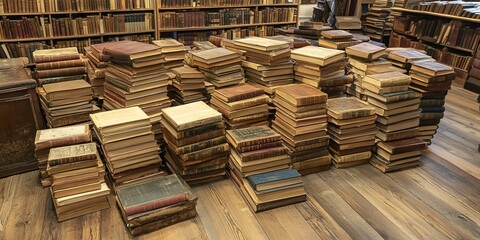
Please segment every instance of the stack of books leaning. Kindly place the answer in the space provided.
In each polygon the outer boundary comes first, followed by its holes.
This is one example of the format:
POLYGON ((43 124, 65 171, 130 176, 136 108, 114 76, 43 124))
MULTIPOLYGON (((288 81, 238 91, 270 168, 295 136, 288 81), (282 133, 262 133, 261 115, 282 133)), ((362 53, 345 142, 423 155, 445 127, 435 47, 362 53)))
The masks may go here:
POLYGON ((418 134, 418 129, 420 113, 419 107, 420 99, 420 95, 410 90, 409 91, 410 76, 397 72, 387 72, 385 73, 370 75, 364 78, 364 82, 369 84, 368 95, 368 101, 372 106, 376 108, 377 118, 377 149, 371 161, 372 165, 384 172, 397 170, 412 166, 417 165, 420 159, 421 152, 416 155, 405 155, 401 158, 387 154, 378 146, 388 144, 392 141, 396 141, 404 139, 414 139, 418 134))
POLYGON ((110 62, 107 69, 106 76, 104 109, 109 110, 117 109, 135 106, 139 106, 150 118, 156 138, 161 143, 161 129, 160 125, 161 113, 161 109, 171 106, 171 101, 167 95, 167 88, 169 79, 173 78, 173 74, 167 74, 167 70, 164 66, 164 57, 159 46, 149 44, 131 41, 122 41, 115 44, 106 46, 103 50, 103 54, 110 56, 110 62))
POLYGON ((208 101, 207 95, 208 95, 205 85, 205 75, 201 72, 194 68, 187 66, 180 67, 174 68, 173 67, 172 72, 176 75, 168 87, 169 92, 168 93, 169 97, 174 100, 173 104, 178 105, 190 103, 198 101, 208 101))
POLYGON ((229 147, 225 139, 225 126, 223 122, 221 114, 203 102, 196 102, 188 104, 163 109, 163 115, 162 124, 164 133, 164 137, 167 144, 166 155, 167 165, 172 172, 175 172, 190 184, 196 184, 223 178, 225 174, 226 165, 229 151, 229 147))
POLYGON ((185 56, 187 64, 193 67, 197 67, 205 74, 207 81, 213 84, 217 88, 235 85, 244 81, 243 72, 241 65, 241 59, 240 55, 224 48, 215 48, 211 49, 190 52, 185 56))
POLYGON ((409 88, 421 94, 420 107, 421 111, 419 129, 419 138, 430 144, 434 134, 435 134, 441 119, 444 115, 445 107, 444 108, 445 98, 456 75, 453 68, 449 66, 436 62, 415 62, 410 69, 410 76, 412 80, 409 88))
POLYGON ((295 72, 295 79, 300 82, 307 84, 320 89, 331 97, 340 96, 346 91, 346 84, 350 83, 354 80, 349 76, 345 75, 345 52, 341 50, 337 50, 311 46, 305 47, 293 50, 291 57, 296 63, 294 68, 295 72))
POLYGON ((89 61, 88 70, 88 77, 89 81, 92 86, 92 91, 95 98, 103 99, 104 91, 105 80, 105 76, 107 69, 110 56, 103 54, 103 50, 106 46, 111 45, 116 43, 102 43, 98 44, 94 44, 89 47, 85 48, 87 57, 89 61))
POLYGON ((177 68, 178 67, 182 67, 184 63, 183 63, 185 56, 186 50, 183 44, 174 39, 162 39, 160 40, 156 40, 152 42, 154 44, 160 47, 162 53, 165 57, 165 61, 164 65, 169 69, 177 68))
POLYGON ((243 128, 245 127, 252 126, 269 125, 269 108, 267 104, 270 100, 268 96, 265 95, 263 90, 252 86, 248 84, 242 84, 215 90, 212 96, 211 104, 217 111, 221 112, 227 125, 227 129, 243 128))
POLYGON ((318 45, 326 48, 343 50, 348 47, 353 46, 362 42, 362 41, 354 38, 352 34, 344 30, 331 30, 329 31, 322 31, 321 33, 322 37, 318 41, 318 45))
POLYGON ((99 154, 95 143, 83 143, 85 144, 72 145, 54 148, 51 148, 48 156, 47 169, 51 179, 51 185, 50 190, 56 212, 58 221, 62 221, 78 217, 79 216, 105 209, 110 207, 107 196, 110 194, 110 190, 106 184, 104 179, 105 173, 104 167, 99 154))
POLYGON ((303 175, 328 170, 331 164, 331 158, 328 150, 329 138, 326 131, 327 127, 326 105, 327 95, 319 90, 310 86, 303 84, 285 86, 277 89, 274 100, 277 107, 276 117, 272 124, 273 129, 279 132, 291 158, 291 166, 303 175))
POLYGON ((88 124, 81 124, 79 125, 75 125, 49 129, 37 130, 35 140, 34 142, 35 146, 35 155, 37 159, 38 163, 38 167, 40 172, 41 183, 43 187, 47 187, 51 185, 50 177, 47 171, 47 163, 50 149, 52 148, 78 144, 91 142, 92 140, 91 132, 90 128, 88 124))
POLYGON ((229 172, 232 179, 240 189, 243 196, 250 207, 256 212, 299 202, 305 200, 305 192, 303 188, 303 183, 299 173, 295 170, 288 170, 290 159, 286 152, 286 148, 282 145, 281 136, 273 130, 266 126, 258 126, 227 131, 227 140, 231 147, 231 152, 229 162, 229 172))
POLYGON ((160 175, 165 174, 160 170, 161 162, 159 155, 159 148, 155 140, 152 130, 150 119, 147 114, 138 107, 126 108, 103 112, 90 115, 91 120, 94 124, 94 130, 101 145, 105 161, 109 174, 108 176, 111 184, 115 187, 119 185, 124 184, 155 175, 160 175))
POLYGON ((53 49, 37 50, 33 52, 33 57, 35 64, 35 72, 34 76, 37 81, 39 86, 50 83, 73 80, 79 80, 81 79, 86 80, 86 65, 76 47, 64 48, 53 49))
POLYGON ((197 198, 188 185, 180 178, 176 174, 154 177, 142 180, 129 184, 117 187, 115 190, 117 204, 120 210, 120 213, 129 232, 134 236, 154 231, 195 217, 196 215, 196 208, 197 198))
POLYGON ((375 125, 375 109, 357 98, 349 97, 351 98, 342 98, 330 99, 327 101, 328 125, 328 132, 330 136, 330 140, 329 149, 333 159, 334 166, 337 168, 344 168, 351 167, 367 163, 370 159, 372 154, 371 149, 375 144, 375 136, 377 132, 375 125))

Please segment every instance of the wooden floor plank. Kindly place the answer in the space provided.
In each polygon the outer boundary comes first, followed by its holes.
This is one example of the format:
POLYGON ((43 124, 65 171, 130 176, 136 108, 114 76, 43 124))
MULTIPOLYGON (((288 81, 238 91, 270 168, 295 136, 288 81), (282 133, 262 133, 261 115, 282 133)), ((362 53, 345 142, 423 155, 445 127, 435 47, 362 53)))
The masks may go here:
MULTIPOLYGON (((480 167, 477 166, 457 156, 453 153, 451 153, 448 151, 436 145, 433 145, 429 147, 429 151, 433 153, 438 156, 440 156, 445 160, 451 163, 465 172, 480 180, 480 167)), ((479 156, 480 158, 480 153, 479 156)))

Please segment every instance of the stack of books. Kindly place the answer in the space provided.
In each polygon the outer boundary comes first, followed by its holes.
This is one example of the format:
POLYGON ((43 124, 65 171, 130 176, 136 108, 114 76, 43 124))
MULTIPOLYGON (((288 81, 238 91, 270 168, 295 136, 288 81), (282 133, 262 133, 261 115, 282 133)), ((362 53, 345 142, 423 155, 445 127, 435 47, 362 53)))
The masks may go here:
MULTIPOLYGON (((368 102, 371 106, 375 107, 377 116, 376 123, 378 129, 377 136, 378 141, 377 146, 381 144, 385 145, 392 141, 396 141, 404 139, 414 139, 418 134, 418 129, 420 113, 419 107, 420 99, 420 95, 410 90, 409 91, 410 76, 397 72, 387 72, 379 74, 369 75, 364 78, 364 83, 368 84, 366 88, 368 92, 368 102)), ((421 154, 414 155, 409 155, 403 158, 388 156, 378 147, 376 153, 370 162, 383 172, 397 170, 418 164, 421 154), (381 151, 382 155, 377 154, 381 151)))
POLYGON ((220 179, 224 177, 229 151, 229 146, 226 142, 225 135, 225 126, 223 122, 221 114, 203 102, 192 103, 163 109, 163 114, 162 125, 164 129, 164 137, 167 144, 166 155, 167 165, 171 170, 179 175, 190 184, 197 184, 209 181, 220 179))
POLYGON ((33 53, 33 57, 35 64, 35 71, 34 76, 40 86, 44 84, 53 83, 64 81, 77 80, 86 80, 86 75, 87 71, 86 67, 86 63, 81 57, 76 47, 70 48, 61 48, 55 49, 35 50, 33 53))
MULTIPOLYGON (((376 63, 375 59, 376 60, 385 55, 385 48, 381 47, 368 43, 362 43, 351 47, 347 47, 345 50, 349 59, 348 68, 348 72, 353 76, 354 82, 347 86, 347 93, 356 97, 362 100, 366 100, 366 96, 364 93, 364 89, 362 86, 363 78, 367 75, 372 74, 376 71, 383 71, 386 67, 390 68, 389 62, 385 60, 384 62, 388 64, 380 64, 381 67, 379 68, 374 65, 370 65, 376 63)), ((376 61, 380 63, 382 61, 376 61)))
POLYGON ((90 128, 88 124, 78 124, 80 125, 75 125, 49 129, 37 130, 35 140, 34 142, 35 146, 35 155, 37 159, 40 172, 41 183, 43 187, 47 187, 51 185, 50 177, 47 171, 47 163, 49 152, 51 148, 91 142, 92 140, 91 132, 90 128))
POLYGON ((51 185, 50 190, 56 212, 58 221, 62 221, 78 217, 79 216, 109 208, 108 197, 110 190, 104 181, 105 171, 95 143, 87 143, 82 144, 51 148, 48 155, 47 170, 51 178, 51 185))
POLYGON ((229 86, 244 82, 243 71, 241 64, 241 59, 240 55, 224 48, 216 48, 212 49, 189 52, 185 57, 188 64, 193 67, 198 67, 205 75, 207 80, 217 88, 229 86))
POLYGON ((322 31, 321 33, 322 37, 318 41, 319 46, 327 48, 343 50, 347 47, 353 46, 362 42, 363 41, 353 38, 352 34, 344 30, 332 30, 330 31, 322 31))
POLYGON ((92 92, 91 85, 84 80, 72 80, 66 81, 46 84, 36 89, 39 97, 42 108, 44 110, 47 121, 47 125, 51 128, 75 124, 89 121, 88 114, 100 111, 99 108, 91 103, 92 99, 92 92))
POLYGON ((159 153, 159 148, 155 141, 150 120, 147 114, 138 107, 126 108, 103 112, 90 115, 91 120, 94 124, 94 130, 101 145, 105 159, 105 163, 109 173, 109 179, 113 186, 124 184, 155 175, 161 175, 164 173, 160 171, 161 163, 159 153))
POLYGON ((292 61, 288 61, 284 63, 269 66, 247 61, 242 61, 242 66, 245 71, 245 75, 248 82, 253 82, 258 84, 264 86, 264 88, 270 88, 284 85, 293 83, 294 79, 294 75, 293 68, 294 65, 292 61))
POLYGON ((410 68, 414 62, 434 62, 435 60, 430 56, 424 53, 422 53, 416 50, 401 50, 397 51, 389 51, 387 56, 388 60, 392 63, 392 65, 400 68, 405 69, 409 72, 410 68))
POLYGON ((176 174, 154 177, 142 180, 131 184, 120 186, 115 189, 116 199, 117 204, 124 222, 129 232, 134 236, 154 231, 195 217, 196 211, 197 198, 188 185, 180 178, 176 174))
POLYGON ((256 212, 286 205, 306 200, 304 191, 302 191, 303 185, 300 175, 296 170, 288 170, 290 159, 286 153, 286 149, 282 144, 281 135, 266 126, 258 126, 232 130, 227 130, 227 140, 231 147, 231 152, 229 160, 229 173, 232 179, 240 189, 242 194, 251 208, 256 212))
POLYGON ((104 91, 105 79, 105 75, 107 70, 108 62, 111 56, 103 54, 103 49, 107 46, 112 45, 117 43, 115 42, 104 43, 94 44, 89 47, 85 48, 86 55, 89 61, 88 72, 88 77, 89 81, 92 86, 93 96, 99 99, 103 99, 104 91))
POLYGON ((250 126, 254 126, 269 125, 269 108, 267 104, 269 102, 270 98, 264 94, 263 90, 247 84, 238 85, 215 90, 210 101, 212 106, 218 111, 221 112, 227 125, 227 129, 244 128, 250 126))
POLYGON ((274 100, 277 107, 276 117, 272 124, 273 129, 280 133, 284 144, 287 148, 292 161, 291 162, 292 167, 304 175, 330 169, 331 159, 328 150, 329 138, 327 134, 327 124, 326 107, 327 95, 316 88, 303 84, 280 87, 276 90, 276 94, 274 100))
POLYGON ((185 57, 185 53, 187 52, 183 44, 174 39, 163 39, 159 40, 156 40, 152 42, 154 44, 160 47, 161 51, 165 58, 165 62, 164 65, 169 69, 177 68, 178 67, 182 67, 184 63, 183 62, 185 57))
POLYGON ((393 5, 393 1, 387 1, 391 3, 391 4, 387 6, 380 4, 376 3, 380 1, 375 1, 374 7, 371 7, 366 15, 366 20, 363 26, 363 30, 371 39, 382 42, 384 37, 388 36, 392 29, 393 25, 393 17, 390 17, 390 12, 389 8, 393 5))
POLYGON ((333 159, 334 166, 337 168, 343 168, 357 166, 368 162, 372 154, 371 149, 375 144, 375 136, 377 132, 375 125, 376 116, 375 113, 375 108, 370 106, 359 99, 351 97, 352 98, 342 98, 330 99, 327 101, 328 117, 328 132, 330 136, 330 140, 329 149, 333 159))
POLYGON ((294 69, 295 71, 295 79, 300 82, 307 84, 320 89, 331 97, 340 96, 346 91, 346 84, 350 83, 354 80, 349 76, 345 75, 345 52, 341 50, 337 50, 319 47, 308 46, 293 50, 291 56, 296 62, 294 69))
POLYGON ((174 68, 173 67, 172 72, 176 75, 168 87, 168 96, 174 101, 173 105, 178 105, 190 103, 198 101, 208 101, 207 96, 208 94, 205 85, 205 75, 200 71, 194 68, 187 66, 180 67, 174 68))
POLYGON ((445 98, 455 77, 454 69, 452 67, 436 62, 415 62, 410 69, 410 75, 412 79, 410 86, 411 89, 421 94, 420 106, 421 110, 419 132, 419 138, 430 144, 434 134, 435 134, 441 119, 443 117, 445 109, 444 105, 445 103, 445 98))
POLYGON ((122 41, 115 44, 106 46, 103 50, 103 54, 110 56, 110 62, 108 66, 106 74, 105 93, 105 101, 103 105, 103 109, 110 110, 135 106, 139 106, 150 118, 157 141, 162 144, 161 128, 160 124, 161 114, 161 109, 171 106, 171 101, 167 94, 167 87, 170 79, 175 75, 171 73, 167 73, 167 69, 163 65, 165 61, 160 47, 150 44, 132 41, 122 41))
POLYGON ((422 153, 421 151, 426 148, 426 143, 424 141, 417 138, 408 138, 406 139, 398 140, 386 142, 381 142, 377 143, 376 153, 375 153, 370 162, 372 165, 384 173, 403 169, 417 166, 419 164, 422 153))

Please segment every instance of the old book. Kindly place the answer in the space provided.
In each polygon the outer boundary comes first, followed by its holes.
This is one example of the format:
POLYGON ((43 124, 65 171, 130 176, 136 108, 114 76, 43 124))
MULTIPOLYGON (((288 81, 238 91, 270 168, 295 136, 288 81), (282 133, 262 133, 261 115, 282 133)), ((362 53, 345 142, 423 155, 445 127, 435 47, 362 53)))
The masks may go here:
POLYGON ((303 182, 302 181, 300 174, 295 170, 288 169, 290 170, 284 170, 267 173, 249 176, 247 178, 248 181, 256 191, 261 191, 273 189, 285 186, 298 184, 303 182))
POLYGON ((71 81, 46 84, 42 86, 45 91, 47 100, 62 99, 68 98, 73 95, 78 96, 88 95, 92 95, 91 89, 91 85, 84 80, 75 80, 71 81))
POLYGON ((117 59, 130 61, 138 59, 145 58, 161 54, 161 48, 157 46, 150 44, 143 43, 134 41, 130 41, 126 40, 127 41, 122 41, 118 44, 110 45, 106 46, 103 50, 103 54, 109 55, 113 58, 117 59))
POLYGON ((381 130, 378 131, 376 137, 383 141, 391 141, 409 138, 413 138, 419 135, 419 129, 417 128, 410 128, 412 129, 408 129, 391 132, 385 132, 381 130))
POLYGON ((311 105, 321 103, 325 103, 328 97, 328 95, 317 89, 305 84, 297 84, 295 85, 290 85, 278 88, 276 91, 276 95, 287 101, 291 104, 295 106, 311 105))
POLYGON ((228 103, 221 100, 220 99, 217 95, 212 95, 210 101, 211 104, 215 105, 224 109, 228 111, 234 111, 256 106, 269 103, 270 102, 270 98, 266 95, 265 96, 264 94, 259 96, 238 101, 228 103))
POLYGON ((423 73, 432 76, 437 76, 451 74, 455 71, 454 70, 453 68, 447 65, 437 62, 416 62, 414 63, 413 63, 411 68, 410 71, 413 71, 423 73))
POLYGON ((295 60, 299 60, 311 63, 322 66, 337 62, 345 58, 345 54, 344 51, 319 47, 312 46, 309 46, 297 49, 296 49, 291 52, 291 58, 295 60))
POLYGON ((271 142, 275 142, 281 140, 281 136, 273 130, 266 126, 257 126, 259 127, 243 128, 244 129, 227 130, 227 138, 230 144, 235 148, 245 147, 254 145, 263 144, 271 142))
POLYGON ((184 51, 185 49, 182 43, 181 43, 174 39, 162 39, 158 40, 152 41, 152 44, 159 46, 162 50, 162 53, 167 53, 171 52, 184 51))
POLYGON ((329 31, 322 31, 321 35, 326 38, 329 39, 349 39, 353 38, 353 35, 350 33, 346 31, 342 30, 331 30, 329 31))
POLYGON ((54 148, 51 148, 49 153, 48 160, 48 166, 54 166, 62 164, 71 163, 87 160, 96 159, 97 157, 97 149, 95 143, 88 143, 86 144, 82 144, 66 146, 54 148))
POLYGON ((415 50, 407 50, 403 51, 394 51, 389 53, 388 56, 389 59, 392 59, 402 63, 410 63, 414 61, 432 59, 432 57, 426 54, 419 52, 415 50))
POLYGON ((174 215, 169 216, 157 221, 152 222, 133 228, 128 228, 129 232, 134 236, 135 236, 155 231, 162 228, 181 222, 196 217, 197 213, 195 209, 186 209, 188 210, 181 211, 174 215))
POLYGON ((35 66, 37 70, 41 70, 56 69, 65 68, 80 67, 84 67, 85 65, 84 61, 80 59, 73 59, 75 60, 70 60, 51 62, 41 63, 37 63, 35 66))
POLYGON ((260 96, 264 94, 263 90, 255 87, 248 84, 242 84, 234 86, 215 90, 214 95, 220 99, 227 103, 243 100, 260 96))
POLYGON ((362 41, 352 38, 348 39, 340 39, 336 40, 332 39, 322 38, 318 40, 318 45, 325 48, 341 50, 345 49, 348 47, 354 46, 358 44, 362 43, 362 41))
POLYGON ((68 48, 63 48, 51 49, 37 50, 33 52, 33 56, 35 63, 41 63, 48 62, 61 61, 78 59, 81 57, 80 56, 76 47, 72 47, 68 48))
POLYGON ((407 91, 409 89, 409 85, 401 85, 385 87, 379 87, 369 83, 370 82, 362 82, 362 87, 372 92, 380 95, 397 92, 403 91, 407 91))
POLYGON ((370 61, 375 60, 381 57, 385 54, 385 48, 381 47, 368 43, 361 43, 354 46, 348 47, 345 50, 347 54, 355 57, 370 61))
POLYGON ((329 99, 327 102, 327 107, 328 115, 333 118, 340 119, 348 119, 353 118, 364 117, 372 115, 375 113, 375 109, 362 101, 356 98, 338 98, 336 99, 329 99))
POLYGON ((391 65, 390 61, 387 60, 383 58, 380 58, 376 60, 372 61, 363 61, 358 59, 350 58, 349 57, 348 62, 349 64, 353 66, 353 67, 365 72, 366 72, 372 69, 373 68, 377 68, 390 67, 391 65))
POLYGON ((131 108, 118 109, 110 111, 93 114, 89 115, 96 128, 103 133, 109 133, 117 131, 122 130, 128 129, 137 126, 145 126, 145 124, 150 124, 150 120, 147 114, 138 107, 129 107, 131 108))
POLYGON ((261 191, 255 191, 249 182, 245 182, 244 186, 246 190, 255 203, 256 204, 266 203, 269 202, 281 200, 287 198, 299 196, 306 194, 303 186, 303 182, 298 184, 287 186, 280 187, 276 189, 267 190, 261 191))
POLYGON ((404 139, 395 141, 385 142, 380 142, 376 145, 391 154, 396 154, 408 152, 413 151, 423 150, 426 146, 425 142, 416 138, 411 138, 407 139, 404 139))
POLYGON ((410 90, 405 90, 407 91, 401 91, 383 94, 377 94, 373 92, 369 91, 364 91, 364 94, 372 98, 374 98, 385 103, 396 102, 402 101, 410 99, 417 98, 421 96, 420 94, 414 91, 410 90))
POLYGON ((86 142, 90 142, 92 137, 90 129, 88 124, 79 124, 81 125, 76 125, 57 128, 38 130, 34 142, 36 150, 47 149, 53 147, 69 145, 77 144, 86 142))
POLYGON ((263 51, 272 51, 289 48, 289 43, 282 41, 275 40, 266 38, 254 37, 248 37, 250 38, 236 39, 234 42, 235 45, 244 47, 248 48, 252 48, 263 51))
POLYGON ((129 216, 140 213, 164 207, 188 200, 188 191, 182 182, 183 180, 179 179, 177 175, 173 174, 168 176, 163 176, 147 179, 126 185, 119 186, 115 189, 120 207, 125 216, 129 216))
POLYGON ((420 102, 420 98, 415 98, 402 101, 395 102, 391 103, 384 103, 373 98, 368 98, 367 102, 368 101, 371 104, 377 107, 381 108, 385 110, 392 110, 398 108, 409 106, 415 104, 419 104, 420 102))
POLYGON ((407 85, 411 82, 410 76, 397 72, 387 72, 383 73, 370 75, 367 75, 363 78, 362 83, 365 82, 369 83, 380 88, 387 87, 396 86, 407 85))
POLYGON ((231 61, 236 62, 240 62, 239 60, 235 60, 240 56, 236 53, 231 51, 224 48, 216 48, 212 49, 204 50, 196 52, 192 52, 193 59, 197 61, 199 61, 207 65, 204 66, 212 66, 219 65, 219 63, 221 63, 220 65, 227 65, 224 63, 230 63, 231 61))
POLYGON ((173 74, 174 72, 176 76, 182 78, 203 78, 205 77, 203 73, 199 71, 194 68, 186 66, 183 67, 175 68, 172 69, 173 74))
POLYGON ((216 122, 222 121, 222 115, 218 112, 203 102, 195 102, 190 104, 162 109, 163 116, 175 129, 179 130, 183 130, 200 126, 216 122))

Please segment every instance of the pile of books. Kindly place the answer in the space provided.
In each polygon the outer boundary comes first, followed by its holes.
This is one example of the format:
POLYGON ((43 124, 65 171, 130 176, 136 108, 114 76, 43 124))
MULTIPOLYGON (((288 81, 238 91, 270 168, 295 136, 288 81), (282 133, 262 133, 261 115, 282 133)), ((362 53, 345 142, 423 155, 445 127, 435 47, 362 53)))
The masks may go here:
POLYGON ((267 104, 270 100, 270 98, 264 94, 263 90, 247 84, 238 85, 215 90, 211 99, 211 105, 217 110, 222 113, 227 125, 227 129, 243 128, 251 126, 269 125, 269 108, 267 104))
POLYGON ((286 153, 286 149, 282 144, 281 136, 278 133, 266 126, 258 126, 227 131, 227 140, 231 147, 231 152, 229 160, 229 172, 232 179, 240 189, 249 206, 256 212, 286 205, 302 201, 305 201, 305 193, 303 189, 303 183, 299 173, 295 170, 288 170, 290 159, 286 153))
POLYGON ((88 124, 78 124, 80 125, 75 125, 49 129, 37 130, 35 140, 34 142, 35 146, 35 155, 37 159, 40 172, 41 183, 43 187, 47 187, 51 185, 50 177, 47 171, 47 163, 49 152, 51 148, 91 142, 92 140, 91 132, 90 128, 88 124))
POLYGON ((53 201, 58 221, 62 221, 78 217, 79 216, 105 209, 110 207, 107 196, 111 193, 104 180, 105 172, 103 164, 97 151, 97 147, 95 143, 85 143, 82 144, 51 148, 48 155, 47 170, 51 178, 51 185, 50 190, 53 201))
POLYGON ((104 43, 94 44, 89 47, 85 48, 86 52, 86 56, 89 60, 88 71, 88 77, 89 81, 92 86, 92 90, 94 97, 99 99, 103 99, 104 91, 105 80, 105 76, 107 69, 110 56, 103 54, 103 50, 106 46, 115 44, 115 42, 104 43))
POLYGON ((156 175, 160 175, 165 174, 160 170, 161 164, 159 153, 159 148, 155 141, 150 120, 147 114, 138 107, 126 108, 103 112, 90 115, 91 120, 94 124, 94 130, 101 145, 106 164, 109 174, 109 179, 114 187, 141 179, 156 175))
POLYGON ((452 67, 436 62, 415 62, 410 69, 410 75, 412 79, 410 86, 411 89, 421 94, 420 106, 421 110, 419 132, 419 138, 430 144, 434 134, 435 134, 441 119, 444 115, 445 107, 444 108, 445 98, 455 77, 454 69, 452 67))
POLYGON ((161 109, 171 106, 171 101, 167 95, 167 87, 170 79, 174 77, 172 73, 167 73, 167 69, 163 65, 165 61, 160 47, 150 44, 132 41, 123 41, 103 47, 103 54, 110 56, 110 62, 108 66, 106 74, 105 93, 105 101, 103 105, 103 109, 110 110, 135 106, 139 106, 150 118, 157 141, 162 145, 161 128, 160 124, 161 114, 161 109))
POLYGON ((354 80, 349 76, 345 75, 345 52, 341 50, 337 50, 319 47, 309 46, 293 50, 291 56, 294 59, 296 63, 294 67, 295 73, 295 79, 300 82, 307 84, 320 89, 331 97, 340 96, 346 91, 346 84, 350 83, 354 80))
POLYGON ((381 142, 377 143, 376 153, 375 153, 370 162, 372 165, 384 173, 416 166, 419 164, 422 153, 421 150, 425 149, 426 145, 424 141, 417 138, 406 138, 408 139, 397 140, 386 142, 381 142))
POLYGON ((198 67, 205 75, 207 80, 217 88, 235 85, 244 81, 243 72, 241 65, 241 59, 240 55, 224 48, 216 48, 212 49, 189 52, 185 57, 188 64, 193 67, 198 67))
POLYGON ((185 57, 185 53, 187 52, 183 44, 174 39, 163 39, 159 40, 156 40, 152 42, 154 44, 160 47, 161 51, 165 58, 165 62, 164 65, 169 69, 171 69, 184 66, 183 65, 183 61, 185 57))
POLYGON ((166 158, 169 169, 181 176, 184 180, 190 184, 196 184, 219 179, 224 178, 229 151, 229 146, 226 142, 225 135, 225 126, 223 122, 221 114, 203 102, 196 102, 188 104, 163 109, 163 114, 162 125, 164 129, 164 137, 167 144, 166 158))
POLYGON ((174 68, 173 67, 172 72, 176 75, 168 87, 168 96, 174 101, 173 105, 178 105, 190 103, 198 101, 208 101, 207 95, 208 95, 205 85, 205 75, 201 72, 194 68, 187 66, 180 67, 174 68))
POLYGON ((377 132, 375 125, 376 116, 375 113, 375 108, 370 106, 357 98, 349 97, 351 98, 342 98, 330 99, 327 101, 328 127, 328 132, 330 139, 329 149, 333 159, 334 166, 337 168, 343 168, 355 166, 367 163, 370 159, 372 154, 371 149, 375 144, 375 136, 377 132))
POLYGON ((279 34, 297 38, 298 39, 308 39, 308 41, 318 40, 321 36, 321 32, 323 31, 327 31, 332 30, 332 27, 322 25, 322 23, 312 22, 301 22, 299 27, 291 27, 287 29, 278 29, 279 34))
POLYGON ((86 67, 86 63, 81 57, 76 47, 70 48, 63 48, 39 50, 35 50, 33 53, 33 57, 35 64, 35 71, 34 76, 40 86, 44 84, 53 83, 64 81, 77 80, 86 80, 86 75, 87 71, 86 67))
MULTIPOLYGON (((420 99, 420 95, 410 90, 409 91, 410 76, 397 72, 387 72, 379 74, 369 75, 364 78, 364 82, 368 85, 368 101, 371 106, 375 107, 377 116, 376 123, 378 130, 377 134, 378 144, 405 139, 414 139, 418 134, 418 129, 420 113, 419 107, 420 99)), ((397 170, 414 165, 418 164, 421 153, 414 156, 405 156, 409 159, 404 158, 392 157, 382 152, 382 155, 377 154, 371 159, 372 164, 383 172, 397 170)), ((376 153, 381 152, 378 147, 376 153)))
POLYGON ((378 72, 382 72, 386 69, 391 69, 391 63, 384 59, 378 60, 385 55, 385 48, 381 47, 368 43, 362 43, 351 47, 347 47, 345 50, 349 59, 348 66, 348 72, 353 76, 354 82, 347 86, 347 93, 356 97, 362 100, 366 100, 366 96, 364 93, 364 89, 362 86, 363 79, 366 75, 373 74, 378 72), (378 62, 378 66, 376 65, 378 62))
POLYGON ((362 42, 363 41, 353 38, 352 34, 344 30, 333 30, 329 31, 322 31, 321 33, 322 37, 318 41, 318 45, 322 47, 334 49, 338 49, 342 50, 346 48, 347 47, 353 46, 362 42))
POLYGON ((384 37, 389 36, 390 31, 392 30, 393 24, 393 17, 390 16, 390 12, 389 8, 393 5, 393 1, 384 1, 389 4, 381 4, 380 1, 375 1, 374 5, 370 8, 366 15, 366 20, 363 26, 363 30, 371 39, 382 42, 384 37))
POLYGON ((276 90, 276 94, 274 100, 277 107, 276 117, 272 124, 273 129, 281 134, 284 145, 288 148, 288 153, 291 158, 291 166, 303 175, 330 169, 331 159, 328 150, 329 138, 326 131, 327 127, 326 105, 327 95, 316 88, 303 84, 280 87, 276 90))
POLYGON ((424 53, 420 52, 416 50, 411 50, 409 49, 407 50, 389 51, 387 56, 388 60, 392 63, 392 65, 406 70, 409 71, 411 66, 415 62, 431 62, 435 61, 432 57, 424 53))
POLYGON ((196 217, 196 210, 197 198, 188 185, 180 178, 176 174, 154 177, 142 180, 129 184, 120 186, 115 189, 116 199, 117 204, 120 210, 120 214, 129 232, 134 236, 150 232, 181 222, 196 217))
POLYGON ((293 65, 294 65, 292 61, 288 61, 284 63, 280 64, 272 65, 262 65, 257 63, 246 61, 242 61, 242 66, 245 71, 245 75, 248 82, 253 82, 263 86, 265 88, 270 88, 284 85, 293 83, 294 79, 293 65))
POLYGON ((81 123, 89 121, 88 114, 100 111, 99 108, 91 103, 92 99, 92 92, 91 85, 84 80, 71 80, 69 81, 65 81, 46 84, 37 88, 37 92, 39 97, 42 108, 44 110, 47 121, 47 125, 51 128, 81 123))

